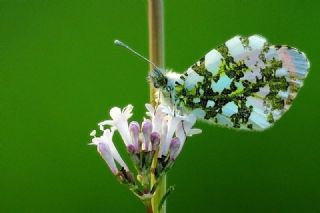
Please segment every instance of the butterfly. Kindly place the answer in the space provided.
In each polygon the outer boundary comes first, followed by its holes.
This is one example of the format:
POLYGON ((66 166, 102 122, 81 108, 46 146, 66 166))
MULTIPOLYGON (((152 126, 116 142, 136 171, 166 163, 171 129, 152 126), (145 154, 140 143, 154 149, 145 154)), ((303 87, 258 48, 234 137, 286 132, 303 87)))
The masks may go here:
POLYGON ((308 74, 310 64, 305 54, 297 49, 286 45, 273 45, 267 42, 265 38, 259 35, 253 35, 249 37, 236 36, 227 41, 223 44, 212 50, 190 67, 183 73, 179 73, 163 70, 154 65, 154 68, 149 75, 150 81, 159 92, 160 102, 172 105, 178 112, 185 113, 193 113, 198 119, 207 121, 210 123, 226 127, 244 130, 254 130, 261 131, 270 128, 291 107, 292 103, 303 84, 304 80, 308 74))

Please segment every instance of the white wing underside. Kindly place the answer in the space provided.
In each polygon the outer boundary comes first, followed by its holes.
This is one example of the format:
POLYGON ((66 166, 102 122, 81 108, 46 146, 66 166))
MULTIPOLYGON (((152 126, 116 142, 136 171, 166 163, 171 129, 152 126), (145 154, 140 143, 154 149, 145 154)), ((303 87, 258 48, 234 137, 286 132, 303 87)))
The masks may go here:
POLYGON ((221 68, 226 61, 226 57, 220 49, 214 49, 207 53, 204 58, 191 67, 183 74, 167 78, 172 80, 171 85, 178 84, 175 89, 176 100, 181 106, 182 110, 191 111, 200 119, 208 120, 211 123, 233 128, 244 129, 263 130, 272 126, 290 107, 299 90, 302 86, 303 82, 307 75, 310 66, 305 54, 294 48, 286 46, 279 46, 269 45, 264 37, 254 35, 247 38, 237 36, 227 41, 224 46, 227 48, 228 56, 234 60, 234 64, 244 63, 247 68, 243 73, 242 77, 237 79, 229 74, 221 68), (241 94, 245 100, 245 106, 239 101, 234 92, 229 96, 230 101, 223 103, 220 108, 216 108, 219 102, 219 94, 224 94, 232 88, 241 94), (235 116, 240 116, 244 108, 251 108, 251 113, 247 120, 243 120, 237 121, 235 126, 235 116), (208 76, 213 76, 211 82, 210 88, 215 95, 204 100, 204 97, 208 91, 203 85, 208 83, 208 76), (263 86, 259 87, 259 90, 248 94, 240 91, 245 91, 258 83, 263 86), (285 79, 287 87, 283 88, 277 90, 277 83, 280 84, 285 79), (182 98, 189 99, 196 89, 196 95, 194 95, 192 103, 187 99, 181 104, 182 98), (219 110, 219 112, 210 117, 207 113, 215 109, 219 110), (275 107, 275 100, 282 103, 281 107, 275 107), (179 94, 182 87, 186 94, 179 94), (277 63, 277 69, 273 69, 277 63), (233 95, 236 99, 232 100, 233 95), (274 94, 276 90, 278 94, 274 94), (220 77, 215 79, 216 76, 220 77))

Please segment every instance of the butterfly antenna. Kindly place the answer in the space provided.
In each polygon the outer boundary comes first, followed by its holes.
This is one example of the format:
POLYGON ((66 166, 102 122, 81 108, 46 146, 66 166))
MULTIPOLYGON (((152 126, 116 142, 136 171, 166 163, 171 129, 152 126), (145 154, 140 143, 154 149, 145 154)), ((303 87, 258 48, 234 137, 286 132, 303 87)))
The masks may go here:
POLYGON ((115 44, 118 46, 122 47, 127 49, 136 55, 149 63, 156 69, 161 70, 161 69, 148 59, 133 49, 126 44, 119 40, 115 40, 114 43, 115 44))

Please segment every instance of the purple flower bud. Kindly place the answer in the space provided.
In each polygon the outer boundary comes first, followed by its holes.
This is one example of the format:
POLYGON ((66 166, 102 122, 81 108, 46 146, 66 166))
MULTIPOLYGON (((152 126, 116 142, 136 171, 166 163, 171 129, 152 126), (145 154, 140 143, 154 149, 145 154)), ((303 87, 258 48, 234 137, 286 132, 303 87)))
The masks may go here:
POLYGON ((131 144, 127 146, 127 149, 130 154, 138 153, 137 152, 138 150, 137 149, 134 145, 131 144))
POLYGON ((142 123, 142 131, 145 132, 149 133, 150 135, 152 128, 152 124, 150 120, 144 120, 142 123))
POLYGON ((138 147, 139 147, 138 143, 139 137, 140 127, 138 122, 132 121, 129 126, 130 136, 131 136, 132 144, 131 144, 127 146, 133 145, 135 150, 138 151, 138 147))
POLYGON ((171 140, 169 151, 170 153, 170 159, 175 160, 178 154, 178 151, 180 147, 181 143, 179 138, 176 137, 171 140))
MULTIPOLYGON (((152 124, 150 120, 145 120, 144 122, 143 120, 142 127, 142 132, 144 136, 144 150, 149 151, 150 141, 150 135, 152 131, 152 124)), ((151 150, 151 147, 150 148, 151 150)))
POLYGON ((152 132, 150 136, 150 138, 152 146, 152 150, 155 151, 158 147, 160 143, 160 134, 157 132, 152 132))

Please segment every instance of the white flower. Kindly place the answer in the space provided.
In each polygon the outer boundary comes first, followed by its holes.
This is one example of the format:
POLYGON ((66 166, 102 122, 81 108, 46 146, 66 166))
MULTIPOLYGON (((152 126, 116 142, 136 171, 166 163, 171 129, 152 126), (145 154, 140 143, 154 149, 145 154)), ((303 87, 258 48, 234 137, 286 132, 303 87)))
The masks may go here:
POLYGON ((97 150, 101 156, 105 161, 114 175, 117 175, 118 171, 118 170, 113 157, 110 149, 108 145, 107 145, 99 138, 94 138, 91 144, 97 146, 97 150))
POLYGON ((161 154, 166 156, 168 153, 170 144, 174 134, 179 124, 180 123, 184 120, 187 119, 187 116, 182 116, 178 115, 175 111, 169 108, 168 108, 166 112, 167 114, 167 118, 168 122, 167 127, 168 130, 166 135, 165 138, 164 143, 162 146, 162 152, 161 154))
POLYGON ((178 137, 180 141, 180 146, 178 151, 177 153, 178 155, 181 151, 187 136, 191 136, 195 134, 200 134, 202 131, 199 129, 192 129, 192 128, 195 123, 197 119, 195 115, 194 114, 190 114, 185 117, 187 118, 178 124, 175 134, 177 138, 178 137))
POLYGON ((132 115, 131 110, 132 112, 133 106, 131 105, 129 105, 126 107, 121 111, 122 110, 118 107, 113 107, 110 111, 110 115, 112 119, 113 120, 107 120, 99 123, 100 129, 103 129, 103 126, 108 125, 110 125, 116 128, 119 132, 123 140, 127 147, 132 144, 131 136, 130 136, 128 124, 128 120, 132 115))
POLYGON ((151 104, 147 104, 145 105, 148 111, 146 114, 149 116, 150 116, 152 124, 152 132, 156 132, 160 133, 161 131, 162 122, 166 115, 165 111, 168 111, 169 106, 161 104, 156 108, 156 111, 154 108, 151 104))
POLYGON ((187 136, 194 134, 197 134, 201 132, 201 130, 194 130, 190 128, 195 124, 196 120, 196 116, 192 114, 180 115, 178 112, 166 105, 160 104, 155 110, 150 104, 146 104, 146 108, 148 109, 147 115, 151 116, 152 126, 153 124, 152 132, 158 132, 160 135, 160 149, 157 157, 167 156, 169 151, 171 142, 175 134, 179 139, 179 148, 176 154, 179 154, 183 146, 187 136))
POLYGON ((96 145, 98 151, 107 164, 110 168, 113 173, 117 175, 118 171, 115 161, 122 167, 127 171, 129 171, 128 167, 127 166, 121 157, 119 153, 113 143, 112 139, 114 132, 114 131, 113 127, 110 131, 109 129, 104 130, 103 135, 99 137, 96 137, 92 134, 94 137, 92 140, 92 144, 91 142, 90 145, 96 145))

